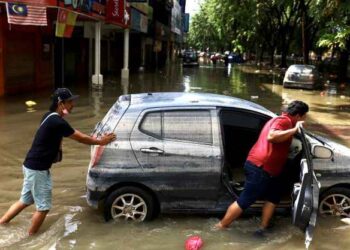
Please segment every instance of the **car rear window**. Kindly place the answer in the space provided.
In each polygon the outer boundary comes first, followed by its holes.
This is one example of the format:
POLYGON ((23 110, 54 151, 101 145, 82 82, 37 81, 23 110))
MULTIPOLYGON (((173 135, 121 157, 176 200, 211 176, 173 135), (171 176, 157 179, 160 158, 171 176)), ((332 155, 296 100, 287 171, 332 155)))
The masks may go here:
POLYGON ((92 134, 92 136, 99 137, 104 134, 113 132, 117 125, 119 121, 127 109, 130 103, 130 101, 129 96, 125 95, 127 96, 121 96, 118 100, 110 109, 101 122, 100 122, 96 125, 94 130, 92 134))
POLYGON ((140 127, 141 130, 147 134, 151 135, 152 136, 161 137, 161 112, 151 112, 153 113, 148 113, 144 118, 140 127))
POLYGON ((163 137, 167 139, 172 139, 188 141, 210 144, 212 143, 212 130, 210 112, 208 111, 168 111, 163 113, 163 137))
POLYGON ((314 69, 315 68, 309 65, 293 65, 287 70, 290 72, 294 72, 306 74, 311 73, 314 69))

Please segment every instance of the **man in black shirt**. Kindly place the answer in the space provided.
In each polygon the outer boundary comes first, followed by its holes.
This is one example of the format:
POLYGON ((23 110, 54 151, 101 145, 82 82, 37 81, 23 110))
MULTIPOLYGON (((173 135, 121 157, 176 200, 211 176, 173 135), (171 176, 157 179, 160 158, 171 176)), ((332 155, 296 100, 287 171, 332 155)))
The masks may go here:
POLYGON ((78 96, 72 94, 70 90, 66 88, 58 88, 53 95, 53 101, 49 112, 45 114, 37 131, 32 145, 27 155, 23 164, 24 181, 20 200, 13 204, 0 220, 0 224, 6 224, 25 208, 34 203, 36 206, 36 211, 33 215, 31 225, 28 232, 30 236, 38 231, 51 207, 52 193, 51 176, 49 170, 52 164, 59 161, 62 156, 61 145, 63 137, 67 137, 82 143, 89 145, 106 145, 116 139, 116 135, 112 133, 103 136, 99 139, 94 138, 79 131, 72 128, 63 118, 71 112, 74 106, 74 101, 78 96))

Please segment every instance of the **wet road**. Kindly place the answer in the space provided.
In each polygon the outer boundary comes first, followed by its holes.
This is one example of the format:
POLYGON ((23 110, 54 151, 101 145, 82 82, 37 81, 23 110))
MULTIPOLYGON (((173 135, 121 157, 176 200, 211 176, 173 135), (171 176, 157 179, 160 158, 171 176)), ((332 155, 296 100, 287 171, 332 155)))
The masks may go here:
MULTIPOLYGON (((27 238, 26 234, 34 207, 29 208, 23 212, 7 226, 0 226, 0 249, 163 249, 184 249, 184 243, 187 237, 193 235, 200 235, 204 241, 203 250, 238 249, 304 249, 304 235, 291 225, 290 218, 277 216, 274 228, 265 240, 257 240, 251 235, 259 224, 259 217, 246 217, 234 222, 228 231, 219 232, 212 229, 218 218, 205 216, 162 216, 151 222, 139 224, 105 223, 101 213, 88 207, 85 200, 85 181, 89 157, 89 147, 66 139, 63 146, 64 150, 63 162, 53 167, 51 172, 53 177, 53 208, 37 236, 27 238)), ((214 67, 203 65, 199 68, 183 68, 177 64, 155 73, 143 73, 131 76, 129 84, 107 77, 103 91, 92 91, 85 87, 74 87, 74 91, 81 96, 72 114, 67 117, 72 126, 86 133, 90 133, 95 125, 104 115, 120 94, 156 91, 165 91, 208 92, 236 96, 261 104, 275 112, 279 113, 283 104, 295 99, 300 99, 308 103, 311 109, 307 122, 308 128, 344 144, 350 147, 350 95, 348 89, 337 89, 330 87, 326 90, 308 91, 285 89, 280 85, 281 79, 278 74, 245 66, 228 68, 218 65, 214 67)), ((45 91, 0 99, 0 170, 0 214, 4 213, 11 204, 19 198, 22 182, 21 164, 29 148, 42 115, 49 107, 49 92, 45 91), (38 103, 30 108, 24 103, 30 99, 38 103)), ((341 223, 338 218, 325 217, 319 219, 311 249, 348 249, 350 244, 350 227, 341 223)))

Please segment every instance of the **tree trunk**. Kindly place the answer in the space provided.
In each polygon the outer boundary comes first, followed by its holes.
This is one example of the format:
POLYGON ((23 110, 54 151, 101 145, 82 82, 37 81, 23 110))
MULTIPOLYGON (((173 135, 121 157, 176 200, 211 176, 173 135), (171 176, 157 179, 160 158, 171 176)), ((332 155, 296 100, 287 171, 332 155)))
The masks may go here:
POLYGON ((275 48, 274 47, 270 47, 270 66, 273 67, 274 65, 274 52, 275 48))
POLYGON ((303 63, 305 64, 309 64, 309 52, 308 43, 306 36, 307 38, 306 31, 305 27, 307 26, 306 21, 305 14, 305 10, 303 10, 302 17, 302 34, 303 52, 303 63))
POLYGON ((281 28, 283 29, 280 34, 281 34, 281 38, 280 36, 281 42, 281 59, 280 68, 286 68, 287 66, 287 53, 288 53, 286 32, 285 28, 281 28))
POLYGON ((259 63, 261 64, 263 60, 264 50, 264 46, 263 46, 261 47, 260 48, 259 63))
POLYGON ((346 50, 341 51, 340 56, 338 69, 339 79, 341 82, 345 82, 347 79, 347 74, 348 62, 350 46, 350 39, 348 39, 347 42, 346 50))

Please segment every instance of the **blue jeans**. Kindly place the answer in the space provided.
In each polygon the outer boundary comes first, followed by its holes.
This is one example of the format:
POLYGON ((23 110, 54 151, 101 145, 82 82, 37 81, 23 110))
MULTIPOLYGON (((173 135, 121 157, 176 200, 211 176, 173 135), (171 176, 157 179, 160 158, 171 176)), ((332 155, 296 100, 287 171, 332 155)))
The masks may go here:
POLYGON ((24 178, 20 201, 25 204, 29 205, 35 203, 37 211, 46 211, 51 209, 52 205, 52 185, 51 176, 49 170, 44 170, 42 171, 29 169, 23 166, 23 170, 24 178))
POLYGON ((246 179, 244 185, 244 189, 237 200, 238 205, 244 210, 251 206, 256 200, 260 199, 268 201, 277 204, 279 203, 281 194, 281 184, 279 178, 270 176, 269 174, 260 167, 255 166, 255 165, 248 161, 246 161, 244 167, 246 179))

